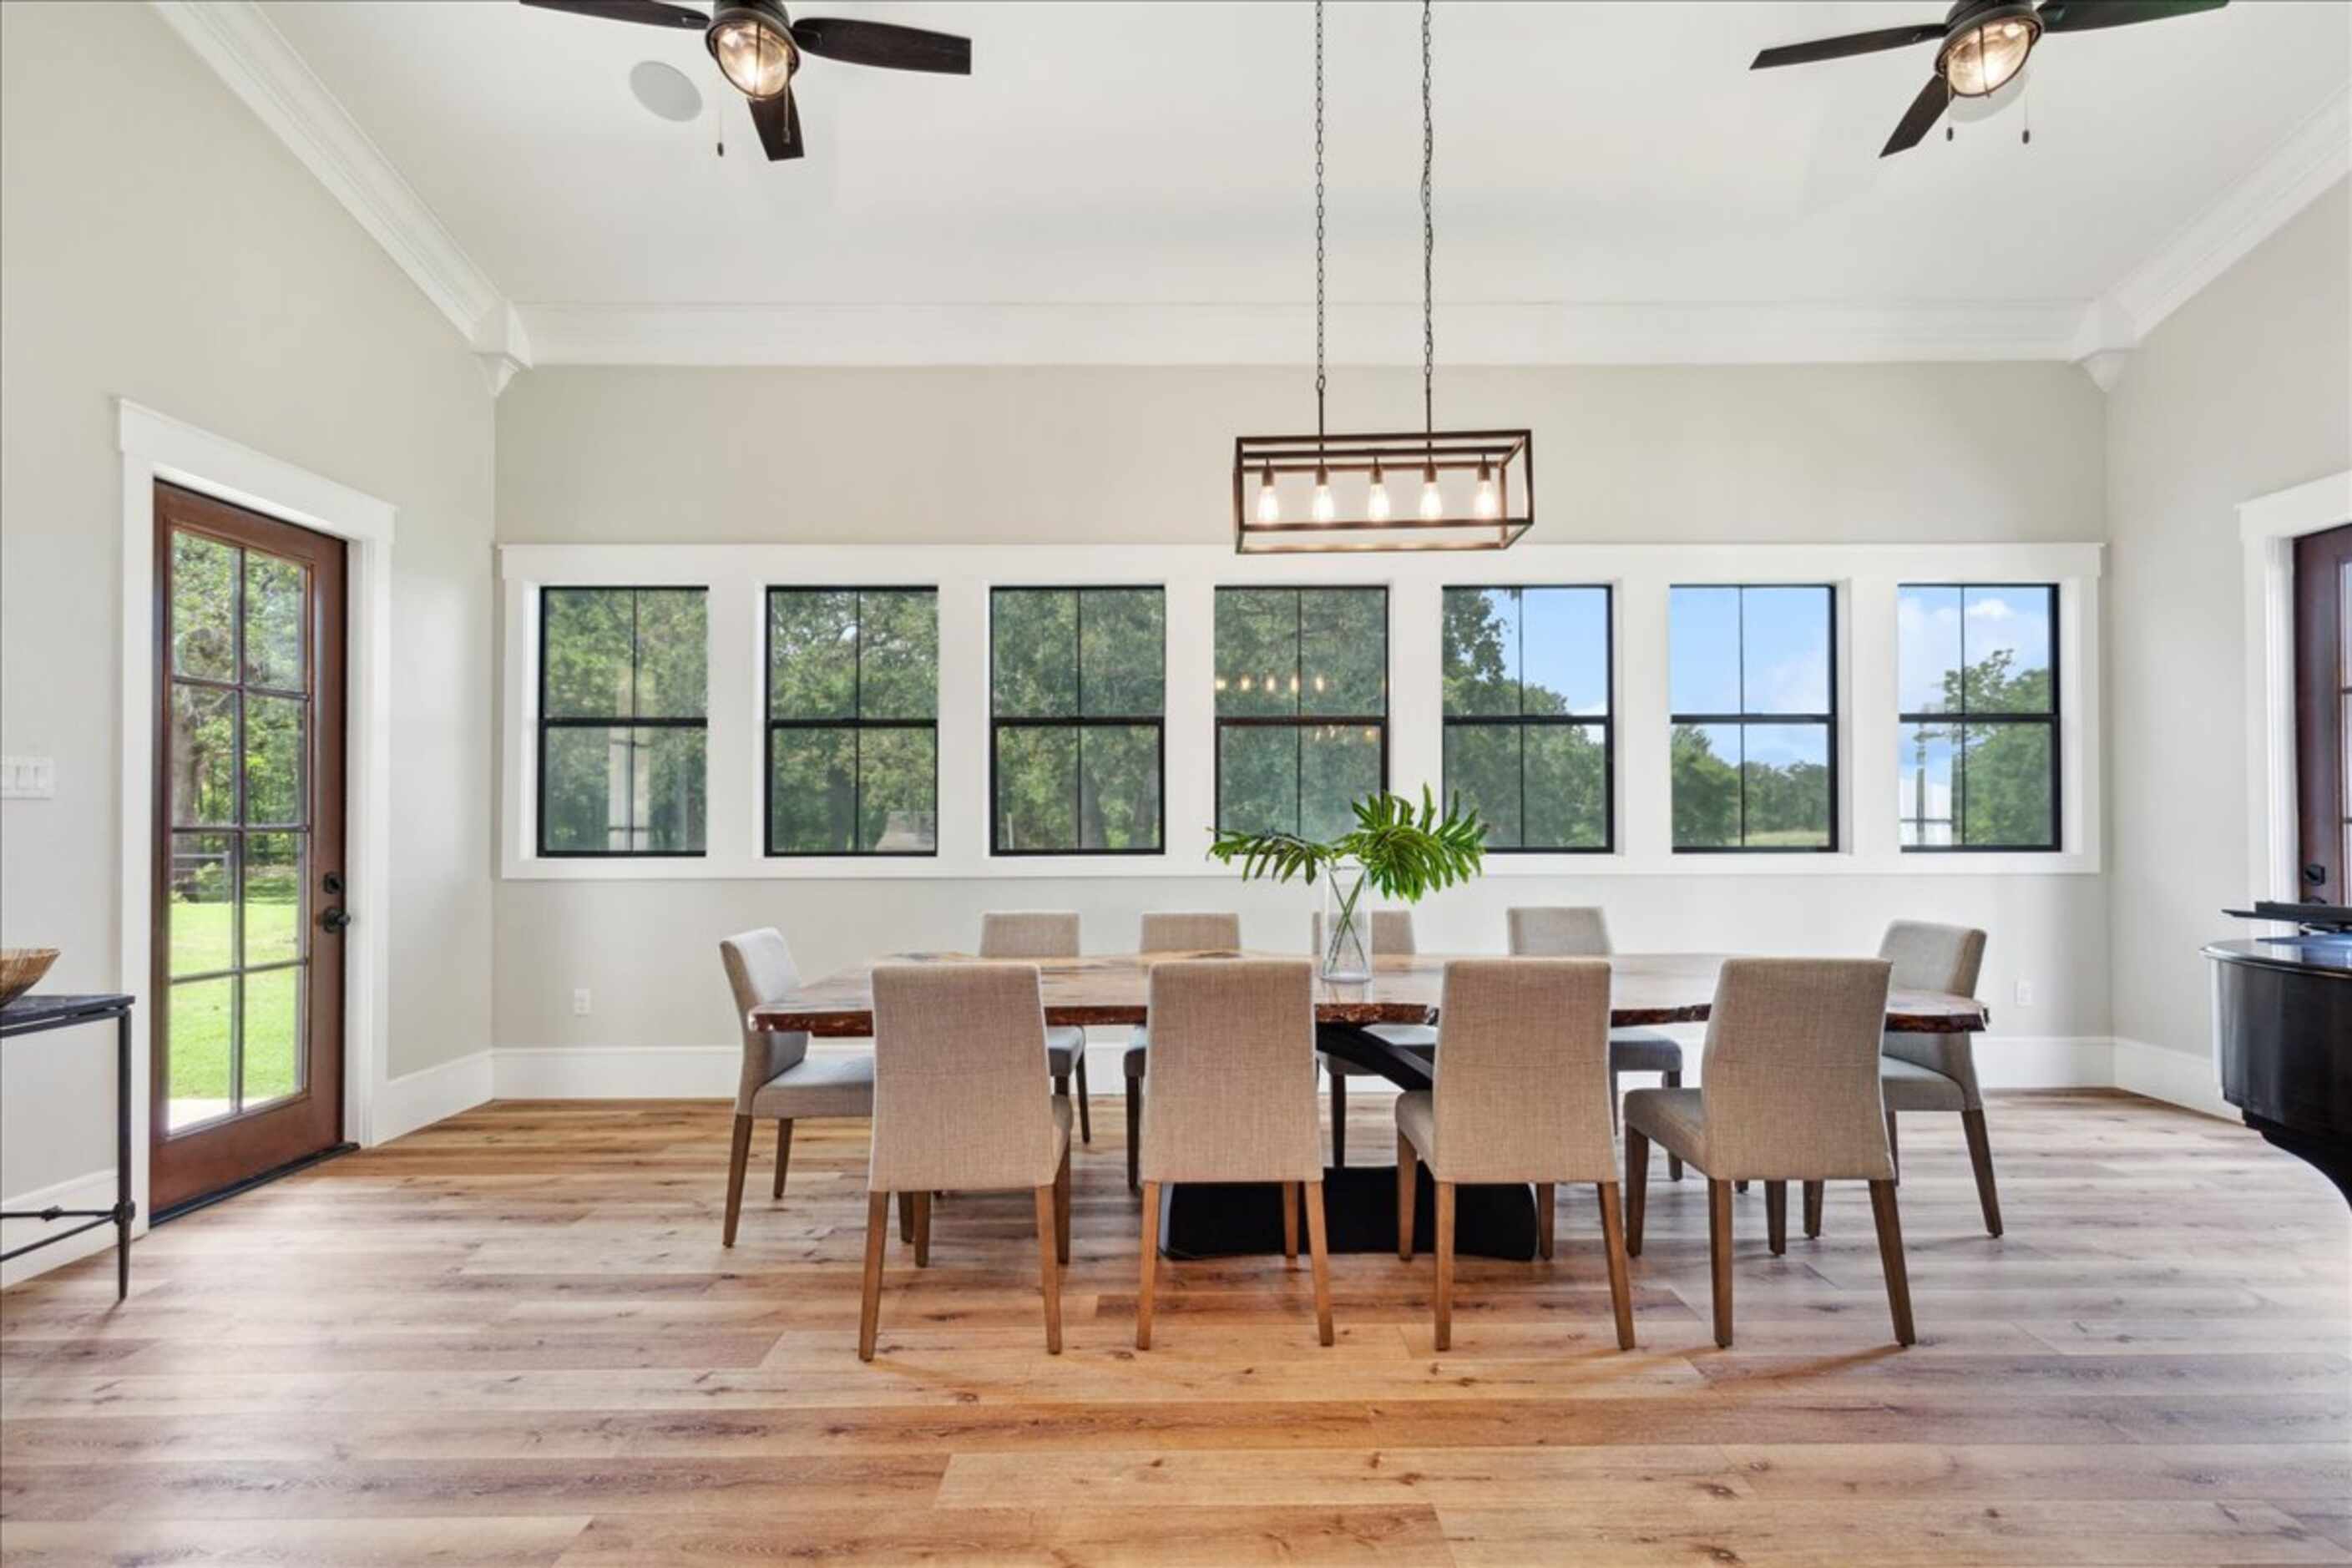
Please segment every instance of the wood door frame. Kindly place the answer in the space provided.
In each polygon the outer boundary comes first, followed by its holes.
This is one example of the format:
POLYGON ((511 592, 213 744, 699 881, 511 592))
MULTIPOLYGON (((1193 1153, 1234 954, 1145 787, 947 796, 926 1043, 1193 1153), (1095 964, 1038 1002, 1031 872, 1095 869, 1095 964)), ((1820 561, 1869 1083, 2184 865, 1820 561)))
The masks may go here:
MULTIPOLYGON (((124 399, 118 399, 118 442, 121 462, 122 553, 119 942, 117 986, 142 998, 133 1014, 132 1068, 136 1083, 152 1083, 152 1055, 147 997, 153 959, 149 906, 154 870, 153 824, 156 765, 153 712, 155 668, 154 486, 160 480, 344 541, 347 546, 345 859, 354 921, 345 941, 343 1121, 344 1138, 366 1146, 404 1130, 378 1127, 375 1110, 388 1079, 391 572, 397 510, 387 502, 124 399)), ((145 1094, 132 1097, 132 1184, 143 1233, 148 1217, 150 1111, 145 1094)))

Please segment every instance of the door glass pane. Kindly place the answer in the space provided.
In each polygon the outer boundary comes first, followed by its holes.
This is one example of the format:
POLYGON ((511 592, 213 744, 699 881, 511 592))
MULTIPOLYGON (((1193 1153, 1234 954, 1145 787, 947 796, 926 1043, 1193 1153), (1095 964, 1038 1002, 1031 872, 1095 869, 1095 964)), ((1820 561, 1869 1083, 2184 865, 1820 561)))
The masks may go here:
POLYGON ((248 694, 245 697, 246 730, 245 771, 245 821, 249 824, 299 824, 302 820, 306 753, 304 736, 307 703, 299 699, 248 694))
POLYGON ((238 696, 235 691, 174 683, 172 692, 172 733, 168 742, 172 781, 172 819, 174 825, 230 825, 236 822, 236 726, 238 696))
POLYGON ((997 730, 997 848, 1005 852, 1066 850, 1076 847, 1078 741, 1075 728, 1010 726, 997 730))
POLYGON ((1297 831, 1298 731, 1287 726, 1231 726, 1221 729, 1219 739, 1219 777, 1220 828, 1235 832, 1297 831))
POLYGON ((1522 835, 1528 847, 1573 849, 1605 847, 1607 841, 1607 752, 1601 726, 1552 724, 1525 727, 1525 790, 1522 809, 1522 835))
POLYGON ((770 593, 771 717, 781 720, 847 719, 855 716, 857 672, 856 594, 850 592, 778 590, 770 593))
POLYGON ((1151 850, 1160 847, 1160 731, 1152 727, 1089 726, 1079 731, 1079 848, 1107 850, 1151 850))
POLYGON ((1672 730, 1671 749, 1673 839, 1675 848, 1715 848, 1738 847, 1740 829, 1740 731, 1738 725, 1676 725, 1672 730))
POLYGON ((1961 779, 1962 842, 1973 847, 2046 847, 2053 840, 2053 727, 2047 723, 2012 722, 1969 726, 1964 731, 1961 779))
POLYGON ((930 853, 936 851, 936 731, 926 729, 868 729, 858 732, 858 849, 870 853, 930 853))
POLYGON ((1961 592, 1958 587, 1906 585, 1899 589, 1897 604, 1898 640, 1898 712, 1914 713, 1958 711, 1962 628, 1961 592))
POLYGON ((1897 737, 1899 843, 1905 847, 1948 847, 1955 843, 1956 818, 1953 786, 1954 731, 1949 726, 1924 724, 1903 726, 1897 737))
POLYGON ((1300 731, 1300 798, 1298 833, 1319 841, 1343 835, 1357 826, 1353 803, 1380 790, 1381 759, 1379 729, 1349 725, 1318 725, 1300 731))
POLYGON ((1077 594, 1068 590, 1003 590, 993 594, 993 712, 1000 717, 1042 718, 1069 716, 1077 712, 1078 664, 1077 594))
POLYGON ((1496 716, 1520 712, 1521 595, 1512 588, 1446 588, 1443 594, 1442 640, 1444 711, 1447 716, 1496 716))
POLYGON ((246 561, 245 596, 245 679, 250 683, 289 690, 306 690, 303 640, 307 587, 305 568, 298 562, 257 552, 248 552, 246 561))
POLYGON ((289 833, 257 833, 245 836, 242 896, 244 964, 250 965, 280 963, 301 958, 306 924, 301 911, 303 835, 289 833))
POLYGON ((1743 773, 1746 809, 1745 844, 1751 847, 1818 847, 1829 842, 1830 789, 1827 764, 1828 728, 1824 725, 1751 724, 1745 727, 1743 773))
POLYGON ((1486 829, 1486 845, 1493 849, 1522 847, 1521 802, 1521 726, 1512 723, 1454 724, 1444 727, 1444 784, 1450 800, 1476 812, 1486 829))
POLYGON ((168 998, 167 1128, 175 1131, 226 1114, 231 1109, 231 1063, 235 1026, 235 981, 232 977, 173 984, 168 998))
POLYGON ((292 1094, 301 1087, 301 1014, 304 966, 295 965, 249 973, 244 979, 241 1110, 292 1094))
POLYGON ((167 883, 167 912, 170 974, 176 976, 217 973, 233 967, 236 837, 229 833, 174 834, 167 883))
POLYGON ((2051 589, 2044 587, 1969 587, 1964 593, 1966 708, 1970 712, 2053 712, 2056 697, 2051 681, 2051 589))
POLYGON ((197 534, 177 531, 173 535, 172 616, 173 668, 176 674, 232 682, 237 676, 236 636, 238 551, 234 547, 197 534))
POLYGON ((824 855, 847 853, 853 848, 856 778, 856 731, 846 729, 791 729, 771 731, 771 842, 774 854, 824 855))

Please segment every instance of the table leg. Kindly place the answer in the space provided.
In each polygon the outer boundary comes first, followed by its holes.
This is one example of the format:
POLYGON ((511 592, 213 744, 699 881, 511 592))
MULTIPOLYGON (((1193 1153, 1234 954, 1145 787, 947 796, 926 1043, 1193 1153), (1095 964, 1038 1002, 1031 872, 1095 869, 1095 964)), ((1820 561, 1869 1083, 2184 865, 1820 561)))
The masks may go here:
POLYGON ((118 1258, 118 1302, 127 1299, 131 1236, 135 1206, 131 1199, 131 1020, 127 1007, 118 1018, 117 1190, 115 1209, 118 1258))

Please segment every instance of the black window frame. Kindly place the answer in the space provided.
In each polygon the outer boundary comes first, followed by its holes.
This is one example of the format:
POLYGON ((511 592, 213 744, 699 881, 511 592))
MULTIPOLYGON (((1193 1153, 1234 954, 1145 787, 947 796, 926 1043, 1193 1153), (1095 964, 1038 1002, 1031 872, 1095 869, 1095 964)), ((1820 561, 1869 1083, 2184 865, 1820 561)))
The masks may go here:
POLYGON ((709 849, 709 668, 706 656, 703 716, 698 719, 565 716, 551 718, 547 712, 549 595, 560 593, 626 593, 632 596, 632 693, 639 658, 636 595, 648 592, 697 594, 703 597, 706 655, 709 637, 709 589, 705 584, 541 584, 538 605, 537 648, 537 775, 534 805, 535 858, 546 859, 691 859, 707 858, 709 849), (603 729, 690 729, 704 731, 705 810, 703 847, 695 849, 552 849, 547 843, 548 740, 551 730, 562 728, 603 729))
MULTIPOLYGON (((1971 590, 2039 591, 2047 596, 2050 706, 2046 712, 2005 711, 1974 715, 1964 709, 1950 713, 1897 713, 1898 750, 1906 732, 1921 724, 1963 731, 1973 724, 2032 724, 2047 730, 2050 763, 2050 839, 2045 844, 2003 844, 1897 845, 1904 854, 2060 854, 2064 848, 2062 733, 2061 597, 2059 583, 1931 581, 1897 583, 1897 604, 1905 592, 1915 589, 1951 589, 1962 595, 1959 668, 1967 669, 1965 595, 1971 590)), ((1966 746, 1964 735, 1956 742, 1951 826, 1958 838, 1966 822, 1966 746)), ((1895 656, 1899 672, 1902 656, 1899 625, 1895 656)), ((1904 818, 1897 815, 1898 842, 1904 818)), ((1960 685, 1965 704, 1966 679, 1960 685)))
MULTIPOLYGON (((1838 653, 1839 593, 1836 583, 1801 581, 1671 583, 1668 586, 1668 627, 1672 636, 1672 595, 1678 590, 1731 589, 1740 593, 1740 623, 1735 637, 1739 653, 1738 683, 1742 710, 1729 713, 1687 713, 1673 710, 1669 692, 1669 745, 1673 729, 1680 725, 1732 726, 1742 730, 1739 844, 1717 846, 1670 846, 1673 854, 1717 855, 1823 855, 1842 852, 1842 786, 1838 653), (1746 710, 1744 594, 1749 590, 1804 589, 1822 592, 1825 597, 1826 694, 1830 706, 1824 713, 1763 713, 1746 710), (1824 729, 1828 798, 1828 840, 1821 846, 1746 844, 1748 811, 1744 731, 1748 727, 1817 725, 1824 729)), ((1669 836, 1672 832, 1672 779, 1668 788, 1669 836)))
POLYGON ((842 859, 845 860, 938 858, 940 835, 938 689, 940 651, 936 636, 939 594, 938 584, 765 584, 761 598, 762 720, 760 765, 761 773, 761 840, 763 858, 793 860, 842 859), (785 594, 855 595, 858 600, 851 712, 847 717, 817 719, 778 719, 774 710, 774 600, 785 594), (853 759, 853 847, 845 850, 779 850, 774 842, 775 733, 790 730, 847 730, 859 734, 857 755, 853 759), (867 720, 861 714, 864 633, 863 596, 867 594, 929 595, 934 606, 933 716, 928 720, 867 720), (866 730, 928 731, 931 739, 931 797, 933 840, 929 849, 870 850, 854 847, 855 827, 862 803, 862 734, 866 730))
MULTIPOLYGON (((1223 812, 1223 755, 1227 731, 1237 728, 1289 728, 1295 731, 1301 753, 1293 775, 1297 781, 1291 832, 1303 831, 1304 731, 1312 729, 1377 728, 1379 735, 1379 789, 1385 793, 1390 785, 1390 711, 1391 705, 1393 639, 1391 586, 1386 584, 1216 584, 1217 603, 1228 593, 1288 592, 1297 596, 1298 624, 1294 635, 1294 674, 1297 674, 1297 650, 1303 647, 1303 595, 1311 592, 1367 592, 1380 595, 1382 644, 1381 661, 1381 710, 1378 715, 1227 715, 1213 712, 1215 734, 1213 755, 1213 832, 1226 832, 1223 812)), ((1213 611, 1211 630, 1213 668, 1216 655, 1216 618, 1213 611)))
MULTIPOLYGON (((1165 855, 1167 851, 1167 766, 1165 721, 1167 666, 1167 591, 1164 584, 991 584, 989 601, 989 683, 990 725, 988 811, 991 857, 1007 858, 1115 858, 1165 855), (1003 816, 999 809, 1000 738, 1005 729, 1149 729, 1154 732, 1157 787, 1155 842, 1147 848, 1005 848, 1002 843, 1003 816), (1158 715, 1090 715, 1084 712, 1084 602, 1088 592, 1150 592, 1161 596, 1161 630, 1160 644, 1161 698, 1158 715), (1075 610, 1073 666, 1076 682, 1071 716, 1041 717, 1002 714, 996 708, 998 595, 1009 594, 1067 594, 1073 596, 1075 610)), ((1074 781, 1074 788, 1083 791, 1083 767, 1074 781)))
POLYGON ((1523 839, 1526 818, 1526 770, 1525 729, 1531 725, 1600 728, 1601 734, 1604 770, 1603 840, 1599 846, 1487 846, 1488 855, 1607 855, 1616 853, 1615 637, 1613 584, 1530 583, 1527 584, 1448 584, 1441 586, 1439 639, 1441 682, 1441 786, 1444 798, 1450 806, 1454 797, 1448 771, 1445 732, 1458 726, 1517 726, 1522 730, 1520 754, 1520 817, 1523 839), (1603 716, 1529 714, 1525 711, 1524 636, 1526 594, 1556 591, 1593 592, 1601 593, 1604 615, 1604 689, 1608 702, 1603 716), (1456 715, 1445 712, 1442 681, 1444 660, 1444 595, 1454 593, 1489 593, 1512 592, 1520 595, 1520 660, 1516 683, 1520 689, 1520 712, 1516 715, 1456 715))

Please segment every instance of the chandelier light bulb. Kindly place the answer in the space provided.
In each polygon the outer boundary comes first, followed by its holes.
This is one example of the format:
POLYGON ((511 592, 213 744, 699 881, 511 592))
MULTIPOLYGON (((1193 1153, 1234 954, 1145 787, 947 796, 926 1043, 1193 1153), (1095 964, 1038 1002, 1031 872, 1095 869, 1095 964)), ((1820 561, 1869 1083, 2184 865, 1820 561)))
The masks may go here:
POLYGON ((1493 519, 1500 516, 1500 504, 1498 491, 1489 465, 1483 459, 1480 465, 1475 503, 1475 515, 1483 519, 1493 519))
POLYGON ((1370 520, 1376 522, 1385 522, 1391 518, 1391 500, 1386 488, 1381 466, 1376 459, 1371 468, 1371 486, 1367 505, 1367 514, 1370 520))
POLYGON ((1318 468, 1317 471, 1317 481, 1311 503, 1311 516, 1316 522, 1326 523, 1332 521, 1337 512, 1326 469, 1318 468))
POLYGON ((1256 505, 1256 520, 1263 524, 1277 522, 1281 516, 1279 499, 1275 488, 1270 464, 1262 470, 1262 480, 1256 505))
POLYGON ((1424 468, 1424 481, 1419 503, 1419 515, 1423 521, 1433 521, 1441 520, 1444 515, 1444 500, 1439 489, 1434 466, 1424 468))

